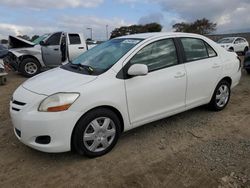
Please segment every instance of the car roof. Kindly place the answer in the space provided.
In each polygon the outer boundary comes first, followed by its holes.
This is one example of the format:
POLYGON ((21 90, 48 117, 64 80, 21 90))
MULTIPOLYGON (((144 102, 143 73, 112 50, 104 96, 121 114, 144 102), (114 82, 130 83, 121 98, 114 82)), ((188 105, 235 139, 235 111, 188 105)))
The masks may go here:
POLYGON ((167 36, 171 37, 171 36, 188 37, 196 37, 200 38, 203 36, 196 34, 189 33, 175 32, 154 32, 150 33, 143 33, 137 34, 127 35, 120 37, 117 38, 128 38, 133 39, 131 38, 140 39, 148 39, 158 37, 162 37, 167 36))

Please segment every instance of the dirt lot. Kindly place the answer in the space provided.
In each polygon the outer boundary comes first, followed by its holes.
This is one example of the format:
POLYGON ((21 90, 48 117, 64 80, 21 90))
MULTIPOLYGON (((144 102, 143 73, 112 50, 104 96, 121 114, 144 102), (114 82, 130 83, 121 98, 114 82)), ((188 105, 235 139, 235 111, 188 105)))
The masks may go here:
POLYGON ((112 152, 100 158, 92 159, 81 157, 73 153, 52 154, 42 153, 29 148, 19 142, 15 137, 12 130, 12 124, 10 120, 8 111, 11 95, 18 85, 22 83, 25 79, 21 76, 13 73, 8 76, 9 81, 6 86, 0 86, 0 187, 172 187, 226 187, 235 186, 250 187, 250 76, 243 71, 243 76, 240 85, 233 90, 231 100, 227 108, 223 111, 218 113, 209 111, 203 107, 197 108, 181 114, 146 125, 124 134, 112 152))

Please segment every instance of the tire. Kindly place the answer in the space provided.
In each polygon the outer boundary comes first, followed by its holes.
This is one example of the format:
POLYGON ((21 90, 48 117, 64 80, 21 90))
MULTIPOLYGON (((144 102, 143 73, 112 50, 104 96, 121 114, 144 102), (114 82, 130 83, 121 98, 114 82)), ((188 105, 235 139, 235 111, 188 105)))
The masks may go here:
POLYGON ((7 78, 5 76, 1 76, 0 79, 0 85, 5 85, 7 81, 7 78))
POLYGON ((222 80, 217 86, 214 92, 211 100, 208 106, 209 106, 210 109, 214 111, 220 111, 224 109, 227 105, 230 99, 231 92, 230 85, 226 80, 222 80), (220 99, 219 97, 220 95, 220 99))
POLYGON ((243 55, 247 54, 246 53, 249 49, 250 48, 246 47, 245 48, 243 52, 243 55))
POLYGON ((40 73, 41 66, 40 66, 39 62, 35 59, 31 58, 28 58, 24 59, 21 63, 19 68, 19 72, 26 77, 30 77, 34 76, 39 73, 40 73))
POLYGON ((250 74, 250 69, 246 69, 247 73, 250 74))
POLYGON ((74 129, 72 136, 72 150, 77 152, 78 154, 86 156, 92 158, 101 156, 107 153, 112 150, 112 149, 116 144, 118 140, 121 133, 121 123, 117 115, 112 111, 108 109, 104 108, 100 108, 91 111, 85 115, 79 120, 74 129))

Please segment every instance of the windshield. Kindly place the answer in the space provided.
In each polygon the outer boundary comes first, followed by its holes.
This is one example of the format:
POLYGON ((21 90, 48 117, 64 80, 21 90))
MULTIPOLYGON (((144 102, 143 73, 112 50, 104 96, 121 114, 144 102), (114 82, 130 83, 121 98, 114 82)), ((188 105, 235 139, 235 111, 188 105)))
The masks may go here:
POLYGON ((40 42, 41 41, 48 37, 50 34, 45 34, 32 41, 34 44, 35 42, 35 45, 39 44, 40 42))
POLYGON ((233 43, 233 42, 235 38, 222 38, 224 39, 221 39, 217 42, 220 43, 233 43))
POLYGON ((100 74, 104 72, 110 68, 121 58, 130 50, 140 42, 143 40, 141 39, 135 39, 124 38, 120 39, 113 39, 99 45, 87 51, 71 62, 73 65, 86 66, 90 68, 94 74, 100 74))

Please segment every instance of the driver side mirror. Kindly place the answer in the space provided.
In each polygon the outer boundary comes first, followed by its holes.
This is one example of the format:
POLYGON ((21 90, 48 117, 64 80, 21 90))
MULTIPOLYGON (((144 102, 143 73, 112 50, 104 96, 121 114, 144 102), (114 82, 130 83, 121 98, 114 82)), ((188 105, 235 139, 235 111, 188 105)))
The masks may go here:
POLYGON ((43 40, 38 43, 42 46, 46 46, 47 45, 43 40))
POLYGON ((140 76, 147 75, 148 73, 148 66, 144 64, 133 64, 133 66, 132 64, 128 70, 128 75, 133 76, 140 76))

